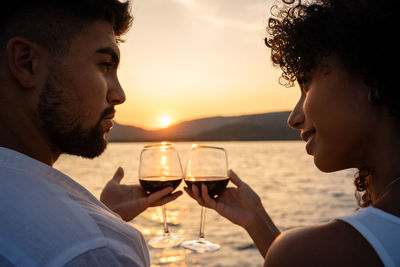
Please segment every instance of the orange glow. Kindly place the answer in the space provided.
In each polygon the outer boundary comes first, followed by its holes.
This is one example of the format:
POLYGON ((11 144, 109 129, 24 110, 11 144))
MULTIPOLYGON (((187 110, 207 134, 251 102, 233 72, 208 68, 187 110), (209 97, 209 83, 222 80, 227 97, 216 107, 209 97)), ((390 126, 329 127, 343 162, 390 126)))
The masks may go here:
POLYGON ((171 122, 169 117, 165 116, 162 116, 160 120, 161 126, 165 128, 169 126, 171 122))
POLYGON ((291 110, 298 100, 299 92, 298 88, 285 88, 279 84, 280 70, 272 65, 270 59, 270 50, 264 45, 265 27, 272 1, 214 1, 210 0, 200 1, 176 0, 167 1, 137 1, 133 5, 134 26, 125 37, 126 41, 120 44, 121 62, 118 72, 118 76, 126 95, 126 102, 118 107, 115 119, 118 123, 134 125, 148 130, 163 128, 183 121, 214 116, 229 116, 291 110))

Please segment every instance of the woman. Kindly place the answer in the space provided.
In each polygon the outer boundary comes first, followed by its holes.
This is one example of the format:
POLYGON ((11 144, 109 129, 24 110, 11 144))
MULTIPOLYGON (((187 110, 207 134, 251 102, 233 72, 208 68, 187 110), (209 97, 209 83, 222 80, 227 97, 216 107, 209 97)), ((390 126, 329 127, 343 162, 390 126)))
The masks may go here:
POLYGON ((351 168, 359 168, 354 182, 359 196, 358 201, 361 208, 355 214, 326 223, 280 233, 264 209, 258 195, 231 171, 229 175, 236 188, 227 188, 223 194, 215 199, 209 198, 204 185, 200 196, 198 188, 185 189, 199 204, 214 209, 223 216, 246 229, 265 259, 265 266, 400 266, 400 234, 400 138, 400 95, 393 65, 398 59, 398 49, 396 45, 395 1, 357 0, 323 0, 307 4, 285 1, 282 7, 272 7, 273 16, 268 22, 266 44, 270 48, 273 63, 280 66, 283 72, 281 82, 290 87, 297 80, 301 90, 301 96, 288 120, 290 127, 300 130, 301 138, 306 142, 306 152, 314 157, 315 166, 326 173, 351 168))

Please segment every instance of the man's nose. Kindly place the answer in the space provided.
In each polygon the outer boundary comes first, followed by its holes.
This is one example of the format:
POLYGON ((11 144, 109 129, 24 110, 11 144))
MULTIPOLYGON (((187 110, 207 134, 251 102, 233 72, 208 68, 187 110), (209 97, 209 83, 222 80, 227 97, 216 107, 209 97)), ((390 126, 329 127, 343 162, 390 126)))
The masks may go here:
POLYGON ((115 81, 114 81, 111 87, 108 92, 107 96, 107 100, 110 104, 117 105, 124 103, 126 99, 126 96, 123 89, 118 80, 117 80, 115 81))

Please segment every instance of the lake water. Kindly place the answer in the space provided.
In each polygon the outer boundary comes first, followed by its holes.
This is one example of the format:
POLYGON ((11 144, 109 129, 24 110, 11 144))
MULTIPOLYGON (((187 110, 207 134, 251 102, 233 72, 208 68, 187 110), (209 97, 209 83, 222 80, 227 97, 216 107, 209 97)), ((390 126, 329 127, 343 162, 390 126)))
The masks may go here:
MULTIPOLYGON (((207 142, 207 144, 223 146, 227 150, 229 166, 260 195, 264 206, 278 227, 282 230, 324 222, 336 217, 353 213, 357 205, 354 199, 354 188, 352 181, 355 170, 346 170, 339 172, 327 174, 321 172, 314 166, 312 157, 306 154, 303 141, 261 141, 259 142, 207 142)), ((215 211, 207 209, 206 216, 205 235, 207 239, 221 245, 221 250, 214 252, 200 254, 179 247, 171 249, 154 249, 149 247, 152 266, 262 266, 263 259, 247 234, 245 230, 231 223, 226 219, 218 215, 215 211)), ((118 166, 122 166, 126 172, 122 183, 131 184, 138 183, 137 177, 140 152, 145 143, 111 143, 104 154, 93 160, 89 160, 71 156, 63 156, 56 162, 55 167, 68 175, 84 186, 98 198, 105 184, 113 175, 118 166)), ((187 240, 198 238, 201 210, 197 203, 185 194, 177 200, 167 205, 170 232, 184 235, 187 240)), ((141 231, 147 241, 156 235, 162 235, 161 208, 150 208, 129 223, 141 231)), ((191 143, 183 142, 174 144, 181 157, 182 163, 186 162, 186 158, 191 147, 191 143)), ((184 182, 177 189, 183 191, 184 182)))

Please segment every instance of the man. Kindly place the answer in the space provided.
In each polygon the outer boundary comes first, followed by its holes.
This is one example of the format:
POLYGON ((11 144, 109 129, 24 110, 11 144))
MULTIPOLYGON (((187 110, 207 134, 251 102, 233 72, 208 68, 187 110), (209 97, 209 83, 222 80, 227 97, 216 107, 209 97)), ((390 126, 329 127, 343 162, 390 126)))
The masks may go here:
POLYGON ((0 266, 149 266, 147 247, 141 234, 120 219, 130 220, 151 205, 159 205, 177 198, 181 193, 170 194, 172 189, 168 188, 147 196, 140 186, 126 186, 119 184, 124 174, 120 167, 102 192, 101 199, 109 209, 81 186, 65 175, 51 167, 62 152, 93 159, 103 152, 107 144, 105 136, 111 129, 116 106, 125 102, 125 96, 117 77, 117 69, 120 55, 118 44, 121 36, 130 28, 131 20, 129 2, 123 3, 116 0, 51 0, 33 1, 23 0, 9 3, 1 9, 0 54, 0 205, 0 266))

